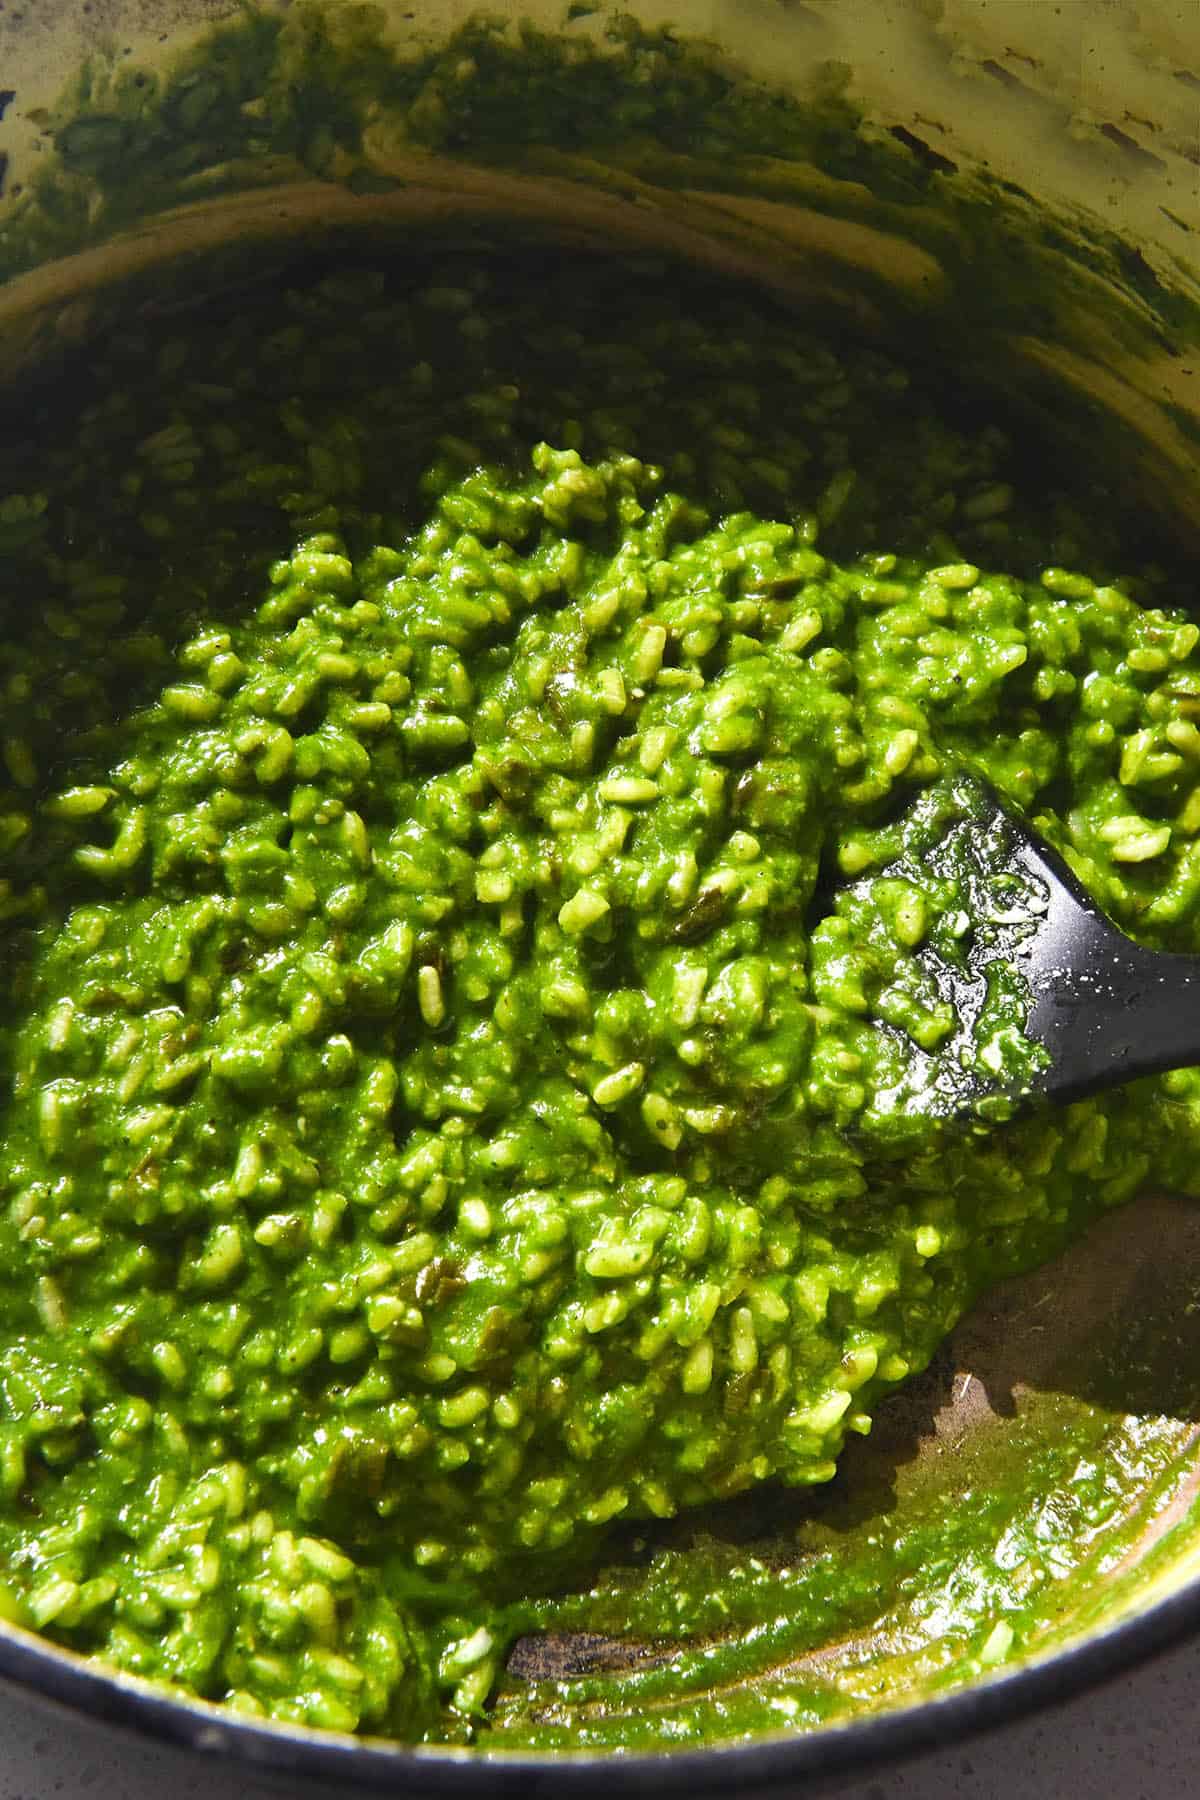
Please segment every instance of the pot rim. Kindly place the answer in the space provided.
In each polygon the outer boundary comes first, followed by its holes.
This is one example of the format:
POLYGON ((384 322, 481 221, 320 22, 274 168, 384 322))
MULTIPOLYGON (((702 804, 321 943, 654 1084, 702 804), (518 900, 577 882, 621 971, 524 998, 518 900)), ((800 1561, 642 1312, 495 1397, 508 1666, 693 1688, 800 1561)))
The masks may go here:
POLYGON ((149 1681, 102 1670, 23 1629, 0 1624, 0 1680, 60 1709, 157 1742, 220 1759, 270 1779, 289 1776, 361 1791, 402 1788, 412 1795, 531 1800, 567 1789, 574 1796, 624 1795, 642 1792, 745 1793, 856 1771, 1003 1724, 1066 1700, 1166 1650, 1200 1626, 1200 1575, 1151 1605, 1031 1663, 941 1695, 815 1731, 676 1751, 602 1752, 476 1750, 420 1746, 263 1722, 239 1716, 217 1705, 187 1699, 149 1681))

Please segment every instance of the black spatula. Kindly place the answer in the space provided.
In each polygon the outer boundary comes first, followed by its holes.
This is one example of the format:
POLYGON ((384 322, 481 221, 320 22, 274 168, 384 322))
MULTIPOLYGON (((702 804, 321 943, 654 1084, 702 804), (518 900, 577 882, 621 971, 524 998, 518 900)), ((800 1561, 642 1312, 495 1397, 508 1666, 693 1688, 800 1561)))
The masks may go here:
POLYGON ((1151 951, 1133 942, 1106 918, 1059 854, 1004 806, 984 783, 960 776, 954 781, 955 816, 935 840, 905 857, 909 878, 952 876, 963 898, 965 928, 951 955, 934 939, 916 951, 917 959, 961 1020, 958 1031, 934 1052, 908 1049, 908 1075, 892 1092, 875 1096, 875 1111, 946 1116, 998 1116, 1037 1099, 1065 1103, 1146 1075, 1200 1063, 1200 957, 1151 951), (1018 1080, 981 1062, 975 1024, 999 973, 1026 1007, 1021 1033, 1030 1051, 1018 1080))

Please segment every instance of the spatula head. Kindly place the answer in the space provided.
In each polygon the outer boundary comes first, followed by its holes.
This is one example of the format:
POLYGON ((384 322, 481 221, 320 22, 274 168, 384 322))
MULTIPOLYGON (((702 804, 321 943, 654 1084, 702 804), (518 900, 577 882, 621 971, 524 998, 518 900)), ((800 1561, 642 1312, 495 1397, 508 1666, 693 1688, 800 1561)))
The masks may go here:
POLYGON ((1042 966, 1037 943, 1054 923, 1063 889, 1029 833, 982 781, 965 773, 923 791, 903 819, 900 854, 840 890, 833 903, 862 929, 898 882, 923 896, 927 926, 900 980, 921 1003, 925 1016, 938 1018, 941 1035, 918 1041, 898 1018, 889 993, 879 994, 871 1023, 889 1042, 862 1129, 874 1137, 886 1133, 887 1122, 956 1117, 991 1122, 1002 1119, 1043 1090, 1050 1071, 1050 1051, 1027 1029, 1036 1004, 1033 970, 1042 966))
POLYGON ((1197 959, 1154 952, 1134 943, 1107 920, 1061 856, 1012 812, 983 781, 965 773, 923 792, 904 821, 903 848, 894 860, 843 890, 836 903, 865 917, 884 882, 903 880, 931 898, 928 927, 912 959, 950 1026, 938 1042, 921 1044, 884 1015, 871 1021, 893 1046, 863 1123, 878 1138, 892 1120, 897 1144, 904 1141, 903 1121, 951 1117, 991 1124, 1040 1099, 1061 1102, 1200 1059, 1197 959))

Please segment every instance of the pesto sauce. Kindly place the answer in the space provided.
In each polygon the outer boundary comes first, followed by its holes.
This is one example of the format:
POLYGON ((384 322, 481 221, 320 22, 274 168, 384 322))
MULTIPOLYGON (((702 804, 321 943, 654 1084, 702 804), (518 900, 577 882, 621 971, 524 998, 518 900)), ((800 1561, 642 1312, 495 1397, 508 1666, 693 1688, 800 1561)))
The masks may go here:
MULTIPOLYGON (((962 908, 954 881, 924 879, 920 844, 961 767, 980 768, 1062 848, 1107 910, 1151 944, 1196 947, 1200 638, 1162 572, 1129 573, 1111 525, 1016 491, 1020 454, 992 423, 954 425, 906 373, 873 352, 822 343, 785 316, 689 276, 694 302, 680 319, 675 275, 548 259, 533 274, 461 257, 432 272, 351 270, 216 314, 120 336, 66 432, 45 415, 40 478, 0 504, 6 571, 3 951, 7 992, 0 1254, 0 1543, 10 1615, 117 1666, 260 1715, 417 1738, 487 1734, 486 1704, 526 1597, 589 1567, 612 1520, 661 1519, 768 1481, 812 1486, 991 1281, 1043 1258, 1152 1174, 1187 1185, 1194 1162, 1196 1078, 1189 1072, 979 1135, 897 1125, 880 1098, 956 1027, 914 957, 962 908)), ((997 988, 985 1024, 991 1067, 1021 1074, 1020 993, 997 988)), ((703 1595, 675 1595, 676 1622, 703 1615, 703 1595)))

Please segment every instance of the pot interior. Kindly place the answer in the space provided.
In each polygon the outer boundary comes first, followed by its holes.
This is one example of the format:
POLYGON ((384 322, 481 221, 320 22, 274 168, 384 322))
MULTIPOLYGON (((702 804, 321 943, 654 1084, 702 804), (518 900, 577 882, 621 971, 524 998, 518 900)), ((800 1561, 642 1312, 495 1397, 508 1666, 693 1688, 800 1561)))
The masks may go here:
MULTIPOLYGON (((455 39, 408 40, 397 15, 299 9, 346 77, 281 99, 271 82, 297 51, 273 7, 253 17, 271 40, 256 90, 226 107, 250 23, 178 35, 152 57, 154 103, 133 99, 116 57, 92 45, 92 75, 23 114, 45 143, 45 171, 24 174, 0 235, 0 354, 13 432, 28 389, 64 382, 113 329, 300 276, 315 258, 469 251, 676 257, 764 290, 843 337, 867 337, 945 371, 948 401, 1000 408, 1040 462, 1081 485, 1114 469, 1166 558, 1194 552, 1200 365, 1195 263, 1013 182, 970 153, 969 112, 932 131, 892 83, 842 71, 823 22, 797 7, 785 89, 766 83, 752 33, 731 65, 726 47, 637 34, 596 43, 618 95, 653 54, 663 83, 658 102, 622 131, 581 130, 558 112, 557 139, 487 135, 486 94, 534 51, 466 24, 455 39), (453 130, 421 128, 448 55, 471 69, 475 106, 453 130), (700 83, 706 131, 688 131, 672 108, 671 57, 700 83), (151 146, 153 125, 166 171, 143 205, 130 199, 126 165, 151 146), (304 99, 327 125, 352 89, 359 111, 342 132, 297 134, 304 99), (248 137, 234 118, 270 90, 280 122, 248 137)), ((585 1575, 513 1605, 513 1641, 483 1736, 487 1749, 651 1750, 822 1729, 987 1681, 1112 1628, 1194 1579, 1200 1538, 1200 1213, 1183 1200, 1152 1193, 1104 1221, 1051 1266, 1003 1285, 959 1326, 928 1370, 880 1407, 872 1435, 848 1447, 835 1481, 805 1493, 766 1490, 669 1522, 621 1527, 585 1575), (679 1593, 697 1596, 683 1640, 676 1626, 679 1593)), ((1128 119, 1074 170, 1075 192, 1101 197, 1114 167, 1135 187, 1162 174, 1130 159, 1128 119)), ((536 51, 566 95, 588 62, 573 8, 536 51)), ((917 6, 902 9, 914 69, 929 50, 917 6)), ((1190 237, 1195 189, 1166 209, 1190 237)), ((1174 171, 1179 133, 1151 154, 1174 171)), ((1143 222, 1152 203, 1141 189, 1129 204, 1143 222)), ((982 7, 957 28, 982 31, 982 7)))

